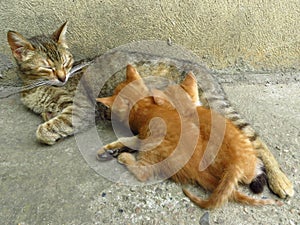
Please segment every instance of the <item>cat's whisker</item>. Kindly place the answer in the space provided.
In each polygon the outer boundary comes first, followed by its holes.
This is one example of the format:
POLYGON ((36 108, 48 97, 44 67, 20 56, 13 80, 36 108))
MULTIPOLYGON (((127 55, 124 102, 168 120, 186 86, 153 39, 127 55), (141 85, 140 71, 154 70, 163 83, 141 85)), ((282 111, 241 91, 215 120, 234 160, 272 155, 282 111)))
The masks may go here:
POLYGON ((67 75, 68 78, 69 76, 69 78, 74 76, 74 74, 75 76, 77 72, 82 71, 80 70, 87 66, 91 64, 93 62, 91 61, 88 62, 82 63, 73 67, 72 68, 67 75))
POLYGON ((34 88, 37 87, 45 85, 49 84, 48 83, 48 81, 44 80, 40 80, 42 81, 35 82, 25 86, 21 87, 21 91, 26 91, 34 88))
POLYGON ((20 87, 15 87, 13 91, 9 91, 8 93, 2 92, 4 93, 0 93, 0 99, 6 98, 19 93, 25 91, 27 91, 40 86, 47 85, 51 85, 51 82, 50 82, 46 80, 37 80, 39 81, 20 87))

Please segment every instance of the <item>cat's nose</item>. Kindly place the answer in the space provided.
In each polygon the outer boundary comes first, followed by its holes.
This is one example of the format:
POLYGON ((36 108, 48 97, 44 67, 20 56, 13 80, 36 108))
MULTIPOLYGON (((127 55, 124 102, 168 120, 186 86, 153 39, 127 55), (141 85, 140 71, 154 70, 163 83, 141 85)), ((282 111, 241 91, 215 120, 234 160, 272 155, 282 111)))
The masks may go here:
POLYGON ((65 82, 66 78, 65 72, 63 71, 57 71, 57 74, 56 75, 58 80, 62 82, 65 82))

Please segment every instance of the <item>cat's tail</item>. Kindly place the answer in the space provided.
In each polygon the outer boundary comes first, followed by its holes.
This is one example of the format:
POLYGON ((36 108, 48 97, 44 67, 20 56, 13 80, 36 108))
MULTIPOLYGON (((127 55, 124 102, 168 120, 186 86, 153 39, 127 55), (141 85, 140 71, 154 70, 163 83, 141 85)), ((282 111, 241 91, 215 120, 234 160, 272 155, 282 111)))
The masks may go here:
POLYGON ((272 199, 256 199, 246 195, 238 191, 234 191, 232 195, 232 199, 237 202, 249 205, 261 206, 262 205, 276 205, 280 206, 284 204, 280 201, 272 199))
MULTIPOLYGON (((219 207, 225 203, 230 199, 232 195, 235 190, 235 188, 238 184, 239 180, 241 180, 242 174, 239 168, 237 168, 234 166, 229 166, 231 167, 227 168, 225 172, 218 185, 207 200, 203 200, 192 194, 192 193, 185 189, 183 189, 184 194, 188 197, 190 198, 190 200, 202 208, 212 209, 215 208, 219 207)), ((200 182, 201 178, 199 178, 200 182)))

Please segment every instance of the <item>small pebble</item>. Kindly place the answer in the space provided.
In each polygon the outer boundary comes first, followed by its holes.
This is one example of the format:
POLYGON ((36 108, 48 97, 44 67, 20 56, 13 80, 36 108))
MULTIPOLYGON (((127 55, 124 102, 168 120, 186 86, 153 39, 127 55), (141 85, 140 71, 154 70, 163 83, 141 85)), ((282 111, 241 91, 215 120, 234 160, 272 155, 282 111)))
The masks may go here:
POLYGON ((106 195, 106 193, 104 192, 100 195, 103 197, 107 196, 106 195))
POLYGON ((163 191, 161 188, 157 187, 155 190, 156 193, 161 194, 163 191))
POLYGON ((135 213, 137 214, 141 212, 141 208, 140 207, 136 207, 138 208, 135 208, 135 213))
POLYGON ((290 221, 289 219, 290 225, 295 225, 295 224, 291 219, 290 221))
POLYGON ((199 224, 202 225, 209 225, 209 212, 205 212, 200 219, 199 224))
POLYGON ((167 43, 170 47, 172 44, 172 39, 169 37, 167 40, 167 43))

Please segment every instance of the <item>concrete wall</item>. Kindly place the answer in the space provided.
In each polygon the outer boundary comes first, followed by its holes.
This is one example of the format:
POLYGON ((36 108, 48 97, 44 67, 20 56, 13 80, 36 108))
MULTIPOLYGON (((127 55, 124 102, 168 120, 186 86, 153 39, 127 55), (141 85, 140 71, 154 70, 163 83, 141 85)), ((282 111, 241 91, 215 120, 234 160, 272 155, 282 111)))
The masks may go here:
POLYGON ((11 30, 19 31, 26 36, 51 32, 62 23, 67 20, 70 22, 68 32, 69 45, 76 58, 91 57, 103 53, 107 50, 132 41, 152 39, 166 40, 170 38, 174 42, 191 50, 202 58, 203 62, 212 69, 248 70, 262 71, 260 70, 300 69, 300 21, 300 0, 279 1, 275 0, 247 0, 243 1, 225 0, 205 0, 175 1, 160 0, 155 1, 135 0, 131 1, 119 0, 46 0, 1 0, 0 7, 0 25, 1 29, 0 36, 0 60, 6 60, 11 54, 6 39, 6 31, 11 30))

